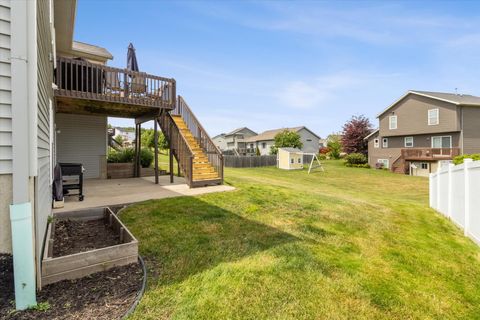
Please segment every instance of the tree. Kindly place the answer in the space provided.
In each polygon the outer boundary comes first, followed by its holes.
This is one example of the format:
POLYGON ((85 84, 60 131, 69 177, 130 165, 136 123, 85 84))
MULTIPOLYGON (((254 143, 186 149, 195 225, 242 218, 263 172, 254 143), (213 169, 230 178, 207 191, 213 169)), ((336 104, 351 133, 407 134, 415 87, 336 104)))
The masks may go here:
POLYGON ((327 154, 327 156, 331 158, 332 159, 339 159, 340 157, 340 153, 342 149, 341 138, 342 140, 341 135, 337 134, 330 134, 327 138, 327 146, 329 150, 327 154))
POLYGON ((301 149, 303 146, 300 135, 296 132, 287 130, 284 130, 276 135, 274 139, 274 146, 271 147, 270 153, 273 154, 277 154, 278 150, 278 148, 287 147, 291 147, 301 149))
POLYGON ((372 125, 369 119, 362 115, 359 116, 352 116, 352 118, 344 124, 343 129, 342 141, 343 151, 349 154, 352 153, 361 153, 366 155, 368 151, 368 141, 363 139, 372 132, 372 125))
MULTIPOLYGON (((142 129, 142 133, 141 137, 142 147, 147 147, 145 148, 153 149, 155 146, 154 133, 154 129, 142 129)), ((160 150, 164 150, 169 148, 169 146, 168 142, 162 132, 158 131, 158 147, 160 150)))
POLYGON ((114 137, 114 139, 119 145, 123 146, 124 140, 122 136, 120 135, 118 135, 114 137))

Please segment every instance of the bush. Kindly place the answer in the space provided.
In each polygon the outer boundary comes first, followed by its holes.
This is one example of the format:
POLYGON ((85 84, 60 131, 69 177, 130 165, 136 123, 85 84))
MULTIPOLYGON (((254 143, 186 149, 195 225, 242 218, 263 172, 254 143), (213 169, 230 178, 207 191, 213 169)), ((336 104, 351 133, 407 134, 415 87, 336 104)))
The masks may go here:
POLYGON ((384 169, 384 164, 380 162, 377 162, 375 165, 376 169, 384 169))
POLYGON ((112 163, 129 163, 133 162, 135 154, 135 152, 133 148, 125 148, 118 151, 114 150, 110 150, 108 153, 107 158, 107 162, 112 163))
POLYGON ((350 154, 345 156, 345 165, 349 164, 350 165, 363 165, 367 163, 368 161, 367 157, 363 154, 359 153, 352 153, 350 154))
POLYGON ((480 154, 466 154, 458 156, 453 159, 453 163, 456 165, 462 164, 464 161, 464 159, 469 158, 475 161, 476 161, 480 160, 480 154))
POLYGON ((319 149, 319 153, 325 155, 328 153, 329 153, 330 149, 327 147, 323 147, 319 149))
POLYGON ((319 154, 318 157, 319 160, 326 160, 327 158, 325 154, 319 154))
POLYGON ((154 158, 154 154, 153 153, 150 149, 146 148, 142 148, 140 152, 140 163, 143 168, 149 168, 152 163, 154 158))

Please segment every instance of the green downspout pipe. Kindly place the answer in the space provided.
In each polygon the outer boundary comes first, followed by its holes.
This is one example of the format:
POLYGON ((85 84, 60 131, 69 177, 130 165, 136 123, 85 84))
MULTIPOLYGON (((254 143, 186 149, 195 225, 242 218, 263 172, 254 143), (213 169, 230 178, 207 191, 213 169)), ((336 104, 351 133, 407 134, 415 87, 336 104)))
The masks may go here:
POLYGON ((34 253, 34 247, 32 239, 33 230, 32 215, 32 210, 31 203, 23 203, 21 204, 14 204, 10 205, 10 216, 12 235, 12 245, 14 269, 15 295, 16 310, 23 310, 29 307, 36 305, 36 292, 35 269, 34 259, 31 258, 34 253))

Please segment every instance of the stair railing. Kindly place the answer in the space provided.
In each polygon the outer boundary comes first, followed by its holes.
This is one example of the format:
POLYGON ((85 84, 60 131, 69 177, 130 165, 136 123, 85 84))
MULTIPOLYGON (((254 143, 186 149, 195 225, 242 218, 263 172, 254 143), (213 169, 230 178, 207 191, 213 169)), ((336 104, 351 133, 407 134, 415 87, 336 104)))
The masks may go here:
POLYGON ((161 116, 157 119, 162 130, 171 145, 173 153, 176 158, 179 165, 183 172, 185 179, 190 188, 193 184, 193 164, 194 154, 189 145, 183 136, 173 120, 169 113, 163 112, 161 116))
POLYGON ((223 180, 223 175, 224 161, 222 153, 218 149, 211 139, 206 131, 200 123, 183 98, 184 97, 178 96, 177 103, 174 110, 170 111, 172 115, 177 115, 181 116, 183 120, 186 124, 188 128, 199 144, 200 146, 207 155, 209 161, 215 169, 221 179, 223 180))
POLYGON ((403 156, 403 154, 402 154, 396 158, 392 163, 391 170, 393 173, 398 167, 405 175, 406 171, 405 160, 403 156))

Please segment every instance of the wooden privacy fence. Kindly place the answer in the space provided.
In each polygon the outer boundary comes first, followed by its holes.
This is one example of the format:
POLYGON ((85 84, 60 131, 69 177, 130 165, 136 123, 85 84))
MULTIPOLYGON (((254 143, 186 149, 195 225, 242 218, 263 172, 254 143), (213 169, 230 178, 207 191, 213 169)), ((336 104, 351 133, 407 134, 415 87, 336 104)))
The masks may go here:
POLYGON ((277 166, 277 155, 259 156, 234 156, 224 155, 224 163, 225 167, 242 168, 260 167, 269 166, 277 166))
POLYGON ((430 186, 429 193, 430 207, 434 209, 447 217, 464 230, 464 234, 472 239, 480 246, 480 197, 477 196, 480 189, 480 161, 473 161, 470 159, 465 159, 464 163, 460 165, 456 165, 450 164, 439 168, 438 172, 430 174, 430 186))

